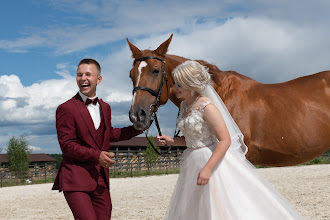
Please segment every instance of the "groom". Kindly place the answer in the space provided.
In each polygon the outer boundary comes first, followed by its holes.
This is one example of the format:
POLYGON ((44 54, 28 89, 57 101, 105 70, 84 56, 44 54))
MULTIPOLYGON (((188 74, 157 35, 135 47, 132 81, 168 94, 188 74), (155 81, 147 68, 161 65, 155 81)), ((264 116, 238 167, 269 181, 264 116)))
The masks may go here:
POLYGON ((111 216, 112 205, 109 190, 109 167, 116 162, 111 159, 114 155, 109 153, 110 141, 117 141, 129 139, 141 133, 131 126, 123 128, 112 128, 111 123, 111 110, 109 104, 104 102, 96 96, 96 87, 102 80, 100 64, 96 60, 90 59, 84 59, 79 62, 77 72, 76 81, 80 91, 72 98, 58 107, 56 113, 56 126, 59 143, 62 151, 63 159, 52 189, 62 191, 75 219, 102 220, 109 220, 111 216))

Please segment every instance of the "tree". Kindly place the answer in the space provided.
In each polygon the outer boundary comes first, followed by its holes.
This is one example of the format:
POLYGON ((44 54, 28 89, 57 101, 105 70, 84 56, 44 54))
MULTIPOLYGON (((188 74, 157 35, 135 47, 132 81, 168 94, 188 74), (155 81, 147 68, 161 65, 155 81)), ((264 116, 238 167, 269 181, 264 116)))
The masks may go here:
MULTIPOLYGON (((157 158, 158 160, 158 155, 154 150, 148 140, 147 143, 147 147, 144 153, 144 155, 145 161, 148 167, 148 171, 150 166, 151 167, 155 162, 156 164, 157 158)), ((149 136, 148 138, 150 141, 155 147, 158 151, 160 151, 159 147, 155 144, 152 136, 149 136)))
POLYGON ((22 136, 19 138, 12 137, 9 141, 7 147, 7 157, 9 165, 9 170, 14 173, 14 175, 21 179, 26 178, 27 178, 28 174, 29 164, 29 157, 30 151, 28 148, 28 143, 25 138, 26 137, 22 136))

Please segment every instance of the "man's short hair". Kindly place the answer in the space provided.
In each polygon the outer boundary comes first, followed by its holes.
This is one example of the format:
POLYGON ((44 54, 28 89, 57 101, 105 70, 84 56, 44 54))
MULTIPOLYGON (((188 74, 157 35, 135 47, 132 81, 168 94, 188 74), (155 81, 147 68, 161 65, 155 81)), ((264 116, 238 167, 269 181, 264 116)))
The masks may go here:
POLYGON ((81 60, 78 65, 79 66, 82 64, 94 64, 97 68, 99 70, 99 74, 101 74, 101 67, 99 63, 95 60, 90 58, 86 58, 82 60, 81 60))

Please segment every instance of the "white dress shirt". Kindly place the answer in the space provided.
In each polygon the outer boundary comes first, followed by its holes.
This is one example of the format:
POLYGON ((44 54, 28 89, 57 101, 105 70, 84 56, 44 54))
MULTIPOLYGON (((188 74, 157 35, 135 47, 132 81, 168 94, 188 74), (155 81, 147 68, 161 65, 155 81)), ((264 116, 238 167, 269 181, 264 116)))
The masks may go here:
MULTIPOLYGON (((101 121, 100 110, 100 106, 98 102, 97 101, 96 105, 92 104, 92 103, 86 106, 90 114, 94 124, 95 129, 98 129, 100 125, 101 121)), ((88 97, 83 94, 79 91, 79 94, 84 102, 90 97, 88 97)), ((94 97, 90 99, 93 99, 97 97, 97 96, 94 97)))

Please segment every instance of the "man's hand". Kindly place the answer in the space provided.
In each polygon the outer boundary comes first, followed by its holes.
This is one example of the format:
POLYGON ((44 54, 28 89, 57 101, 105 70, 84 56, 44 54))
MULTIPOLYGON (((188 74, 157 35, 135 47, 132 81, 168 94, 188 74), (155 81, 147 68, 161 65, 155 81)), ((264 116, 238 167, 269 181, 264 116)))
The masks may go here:
POLYGON ((116 162, 113 160, 109 158, 114 157, 114 155, 115 154, 111 153, 105 151, 102 151, 99 157, 99 164, 103 167, 107 168, 113 165, 116 162))

